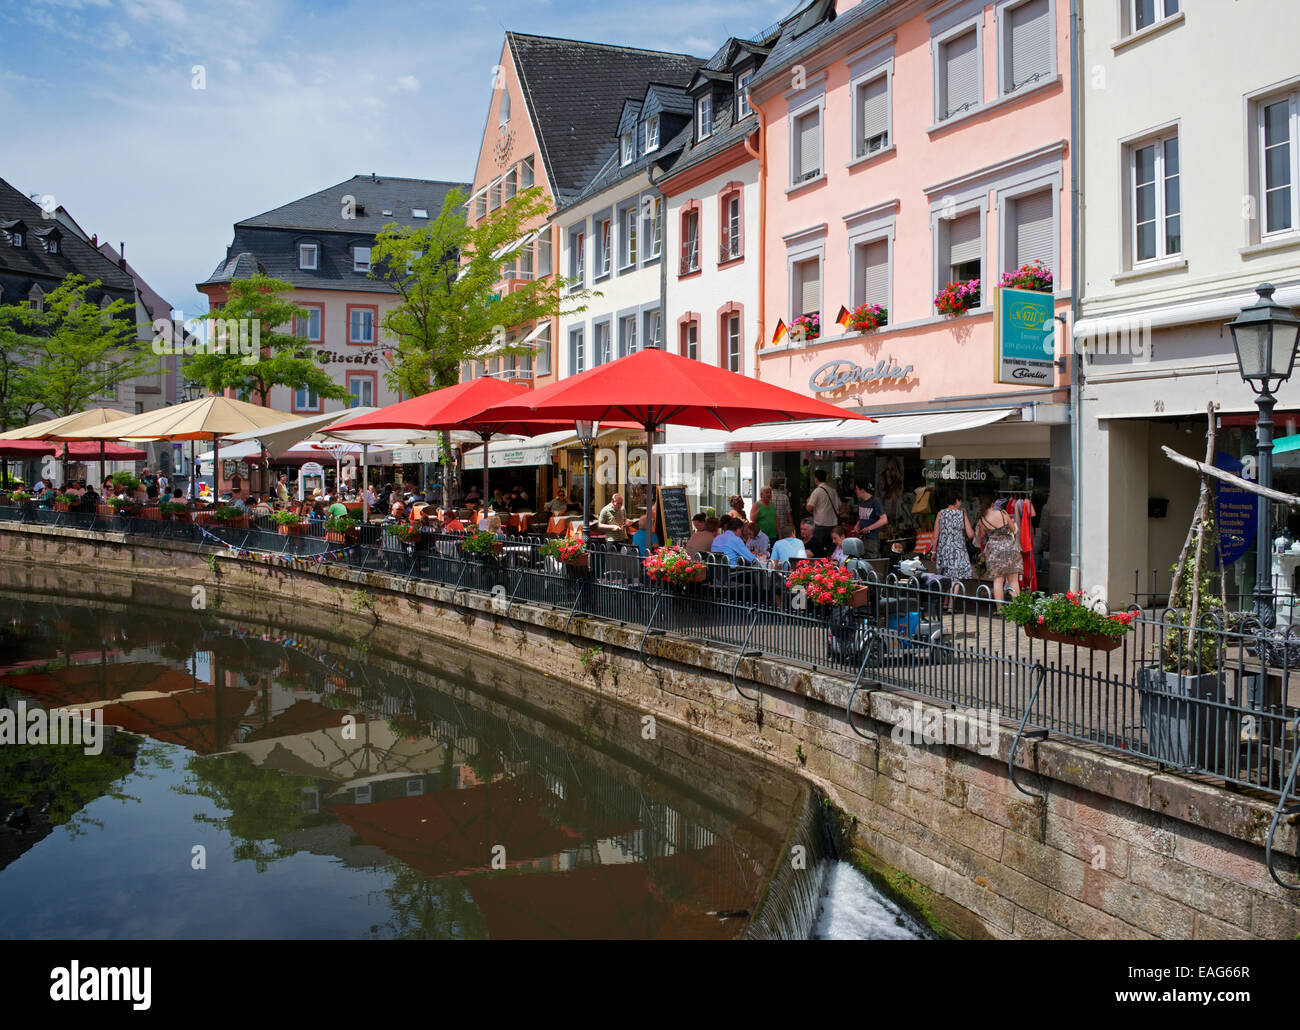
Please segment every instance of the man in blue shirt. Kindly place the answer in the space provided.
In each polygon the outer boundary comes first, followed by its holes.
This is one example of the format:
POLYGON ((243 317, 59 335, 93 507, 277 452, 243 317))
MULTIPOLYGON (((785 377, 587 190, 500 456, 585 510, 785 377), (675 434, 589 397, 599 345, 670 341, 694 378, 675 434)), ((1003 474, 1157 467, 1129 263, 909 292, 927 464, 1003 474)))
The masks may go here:
POLYGON ((777 564, 804 559, 808 557, 806 550, 802 541, 795 533, 794 523, 786 523, 782 528, 783 535, 772 547, 771 555, 772 563, 777 564))
POLYGON ((659 546, 659 542, 657 535, 647 530, 646 525, 646 515, 637 520, 637 529, 632 538, 632 543, 643 557, 648 556, 651 550, 659 546))
POLYGON ((753 564, 756 560, 736 531, 742 524, 739 519, 729 518, 724 522, 722 531, 715 537, 711 548, 712 552, 726 555, 730 565, 734 567, 739 564, 753 564))

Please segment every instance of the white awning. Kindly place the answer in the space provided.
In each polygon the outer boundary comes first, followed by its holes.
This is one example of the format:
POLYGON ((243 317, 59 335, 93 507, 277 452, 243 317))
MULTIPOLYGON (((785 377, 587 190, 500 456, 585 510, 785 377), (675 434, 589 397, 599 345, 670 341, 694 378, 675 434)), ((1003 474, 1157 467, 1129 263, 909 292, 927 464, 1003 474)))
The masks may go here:
POLYGON ((669 426, 665 432, 665 443, 655 446, 656 455, 689 453, 824 450, 912 449, 922 447, 928 435, 961 431, 992 424, 1019 412, 1020 408, 999 408, 978 411, 929 413, 912 415, 878 416, 875 422, 852 420, 823 420, 788 423, 770 423, 750 427, 731 433, 669 426))
POLYGON ((550 326, 549 320, 543 320, 525 337, 518 344, 522 346, 531 343, 540 337, 542 333, 548 330, 550 326))
POLYGON ((535 230, 528 233, 494 253, 492 256, 493 260, 500 260, 512 253, 531 243, 538 235, 541 230, 535 230))
MULTIPOLYGON (((574 436, 572 431, 563 430, 541 435, 517 442, 493 443, 489 444, 489 468, 497 468, 544 465, 549 462, 553 445, 574 436)), ((465 449, 463 457, 463 469, 468 470, 483 469, 483 447, 479 446, 465 449)))

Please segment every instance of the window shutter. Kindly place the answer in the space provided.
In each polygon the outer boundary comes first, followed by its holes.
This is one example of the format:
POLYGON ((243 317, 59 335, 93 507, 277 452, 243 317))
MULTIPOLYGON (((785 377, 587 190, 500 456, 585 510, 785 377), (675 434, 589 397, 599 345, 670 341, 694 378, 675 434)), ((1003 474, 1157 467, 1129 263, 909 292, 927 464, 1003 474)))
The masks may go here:
MULTIPOLYGON (((863 86, 861 93, 862 154, 868 152, 867 142, 888 132, 889 114, 887 76, 882 76, 863 86)), ((888 142, 886 137, 884 145, 888 142)))
POLYGON ((1006 48, 1005 90, 1009 92, 1037 78, 1045 78, 1051 70, 1053 34, 1048 0, 1028 0, 1030 1, 1009 11, 1009 44, 1006 48))
POLYGON ((1040 259, 1046 268, 1055 272, 1053 248, 1054 237, 1053 226, 1052 196, 1049 189, 1016 200, 1014 204, 1014 253, 1011 259, 1011 270, 1040 259))
POLYGON ((819 112, 811 111, 799 118, 798 133, 799 161, 796 176, 800 179, 807 178, 820 171, 820 137, 819 112))
POLYGON ((798 315, 820 312, 820 284, 818 263, 815 259, 799 263, 800 282, 799 286, 800 310, 793 314, 798 315))
POLYGON ((982 249, 980 235, 979 212, 975 211, 954 219, 949 223, 948 236, 950 258, 948 264, 953 265, 982 259, 982 249))
POLYGON ((888 243, 885 239, 866 244, 863 248, 862 258, 863 274, 863 287, 862 302, 887 306, 888 302, 890 281, 888 260, 889 256, 888 243))
POLYGON ((976 29, 970 31, 944 44, 944 62, 942 67, 944 104, 943 117, 948 117, 967 106, 978 103, 980 95, 979 68, 976 29))

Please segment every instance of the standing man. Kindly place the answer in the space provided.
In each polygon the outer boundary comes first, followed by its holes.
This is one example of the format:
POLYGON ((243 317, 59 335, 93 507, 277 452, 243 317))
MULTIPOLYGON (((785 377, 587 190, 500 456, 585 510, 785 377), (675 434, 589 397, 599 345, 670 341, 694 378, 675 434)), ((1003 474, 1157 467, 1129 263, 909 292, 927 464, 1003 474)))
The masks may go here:
POLYGON ((778 536, 782 535, 785 525, 795 525, 789 496, 785 489, 778 485, 779 479, 773 478, 768 485, 771 491, 771 501, 774 511, 774 520, 776 524, 776 532, 778 536))
POLYGON ((628 534, 626 529, 627 519, 627 514, 623 507, 624 499, 621 493, 615 493, 611 498, 610 503, 603 507, 599 513, 597 520, 597 528, 605 533, 606 538, 614 542, 624 542, 628 540, 628 534))
POLYGON ((814 557, 821 558, 830 556, 832 552, 831 529, 839 523, 839 513, 840 501, 834 490, 826 482, 826 471, 818 467, 813 474, 815 484, 806 506, 812 514, 813 524, 813 536, 810 550, 814 557))
POLYGON ((871 482, 855 486, 858 503, 858 521, 857 526, 860 538, 863 542, 865 557, 877 559, 880 555, 879 530, 888 523, 888 517, 881 502, 875 496, 874 486, 871 482))

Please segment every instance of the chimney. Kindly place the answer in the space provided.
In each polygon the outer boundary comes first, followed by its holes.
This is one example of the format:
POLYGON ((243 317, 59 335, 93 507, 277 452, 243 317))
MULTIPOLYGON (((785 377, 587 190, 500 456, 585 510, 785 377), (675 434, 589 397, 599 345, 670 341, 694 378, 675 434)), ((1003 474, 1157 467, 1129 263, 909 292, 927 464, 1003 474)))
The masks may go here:
POLYGON ((124 242, 119 242, 119 259, 118 261, 119 267, 125 269, 125 246, 124 242))
POLYGON ((97 233, 92 235, 92 247, 98 249, 97 233))

